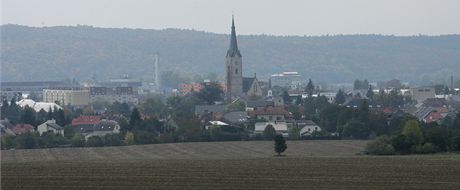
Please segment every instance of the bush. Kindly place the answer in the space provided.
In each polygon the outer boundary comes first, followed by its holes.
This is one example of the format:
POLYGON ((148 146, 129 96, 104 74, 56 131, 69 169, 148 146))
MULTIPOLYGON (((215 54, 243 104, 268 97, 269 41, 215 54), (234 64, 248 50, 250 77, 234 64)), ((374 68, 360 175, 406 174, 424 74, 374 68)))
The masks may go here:
POLYGON ((424 143, 426 144, 416 146, 415 148, 415 152, 417 153, 424 154, 430 154, 435 153, 439 151, 439 148, 431 143, 424 143))
POLYGON ((367 144, 366 149, 366 150, 369 154, 378 155, 391 155, 395 154, 395 149, 391 143, 391 141, 387 136, 383 136, 367 144))
POLYGON ((84 147, 85 143, 85 139, 84 139, 83 135, 79 134, 76 134, 72 137, 71 142, 71 146, 74 147, 84 147))
POLYGON ((104 144, 102 138, 98 136, 93 136, 89 137, 86 143, 87 146, 90 147, 100 147, 104 146, 104 144))
POLYGON ((405 135, 401 134, 400 134, 393 137, 392 136, 391 143, 393 147, 394 147, 395 151, 401 154, 406 154, 411 152, 411 150, 412 144, 407 141, 407 137, 405 135))
POLYGON ((106 134, 104 137, 104 145, 107 146, 120 146, 121 144, 121 138, 119 134, 106 134))
POLYGON ((456 151, 460 151, 460 134, 458 134, 452 138, 452 150, 456 151))
POLYGON ((350 137, 356 139, 367 139, 369 136, 371 131, 370 130, 368 126, 366 126, 366 124, 358 120, 354 119, 350 120, 352 121, 347 122, 347 123, 344 127, 343 132, 343 136, 348 137, 350 137))

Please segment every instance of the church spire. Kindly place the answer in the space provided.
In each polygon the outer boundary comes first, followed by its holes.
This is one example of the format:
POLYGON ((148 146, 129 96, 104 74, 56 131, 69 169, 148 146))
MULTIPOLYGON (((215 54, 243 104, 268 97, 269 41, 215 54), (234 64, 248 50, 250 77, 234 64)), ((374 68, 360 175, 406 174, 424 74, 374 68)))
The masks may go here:
POLYGON ((240 51, 238 49, 236 34, 235 29, 234 21, 234 17, 232 14, 232 24, 231 31, 230 46, 227 52, 227 56, 233 56, 237 55, 241 57, 240 51))

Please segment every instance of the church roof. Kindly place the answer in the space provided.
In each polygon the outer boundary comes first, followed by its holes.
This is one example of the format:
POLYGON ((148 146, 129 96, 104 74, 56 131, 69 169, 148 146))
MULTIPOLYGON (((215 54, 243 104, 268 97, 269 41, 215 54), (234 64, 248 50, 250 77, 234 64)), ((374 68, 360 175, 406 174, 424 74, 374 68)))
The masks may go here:
POLYGON ((235 30, 234 19, 232 15, 232 24, 231 31, 230 46, 227 52, 227 56, 234 57, 232 56, 239 55, 237 56, 241 57, 241 54, 238 48, 236 34, 235 30))
POLYGON ((243 77, 243 92, 246 93, 247 93, 256 79, 255 77, 243 77))

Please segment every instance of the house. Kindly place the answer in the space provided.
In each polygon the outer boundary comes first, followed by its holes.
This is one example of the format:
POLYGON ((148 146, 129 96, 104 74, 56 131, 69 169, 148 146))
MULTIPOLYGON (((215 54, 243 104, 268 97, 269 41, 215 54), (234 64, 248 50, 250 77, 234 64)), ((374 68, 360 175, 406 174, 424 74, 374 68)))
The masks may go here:
POLYGON ((430 123, 439 121, 443 119, 443 117, 440 112, 439 112, 435 110, 433 111, 432 111, 427 115, 423 118, 423 121, 426 123, 430 123))
POLYGON ((224 126, 228 126, 230 125, 224 122, 218 121, 210 121, 206 123, 205 128, 207 130, 214 126, 220 126, 218 127, 224 126))
POLYGON ((243 93, 244 93, 249 97, 258 96, 256 97, 262 96, 262 90, 256 77, 256 76, 252 77, 243 77, 243 93))
POLYGON ((284 138, 285 137, 288 137, 288 127, 286 122, 257 122, 256 124, 255 122, 254 134, 256 134, 263 135, 264 131, 265 131, 266 127, 271 126, 274 128, 277 134, 282 134, 284 138))
POLYGON ((101 116, 80 116, 80 117, 72 119, 71 125, 75 127, 76 127, 84 125, 92 126, 99 123, 101 120, 101 116))
POLYGON ((16 126, 11 129, 16 135, 19 135, 24 134, 30 132, 34 132, 35 130, 33 126, 29 124, 17 124, 16 126))
POLYGON ((16 134, 10 129, 14 127, 7 119, 4 120, 0 120, 0 135, 1 137, 8 136, 16 136, 16 134))
POLYGON ((246 111, 252 111, 256 108, 271 106, 275 106, 273 101, 261 100, 249 100, 247 101, 246 102, 246 111))
POLYGON ((62 107, 55 103, 43 102, 35 102, 34 100, 30 99, 23 99, 15 103, 17 104, 17 105, 23 108, 27 106, 34 109, 37 113, 38 112, 41 110, 43 110, 47 112, 50 110, 53 111, 56 109, 62 109, 62 107))
POLYGON ((261 108, 257 108, 253 111, 249 111, 248 113, 250 117, 268 121, 272 122, 277 121, 284 121, 287 119, 292 117, 292 114, 287 111, 282 107, 275 107, 269 106, 267 107, 261 108))
POLYGON ((435 98, 435 89, 432 87, 421 87, 417 88, 412 88, 410 89, 410 93, 412 100, 416 100, 419 104, 427 99, 431 98, 435 98))
POLYGON ((237 124, 243 124, 247 122, 249 117, 247 113, 248 112, 242 111, 233 111, 235 112, 231 112, 224 114, 223 118, 225 119, 223 120, 230 122, 228 123, 237 124))
POLYGON ((352 99, 344 103, 343 105, 350 108, 358 108, 362 105, 364 101, 367 101, 369 108, 381 108, 382 106, 378 104, 377 104, 373 101, 368 99, 362 98, 352 98, 352 99))
POLYGON ((317 131, 317 132, 321 131, 321 129, 317 124, 310 120, 305 120, 301 121, 297 121, 297 124, 300 129, 300 136, 310 136, 314 133, 313 132, 317 131))
POLYGON ((225 109, 225 105, 196 105, 195 108, 195 115, 201 116, 210 113, 224 113, 225 109))
POLYGON ((188 84, 184 83, 185 84, 179 84, 179 91, 181 96, 185 96, 191 94, 193 92, 199 92, 205 87, 202 84, 198 83, 192 83, 188 84))
POLYGON ((86 140, 91 137, 93 136, 97 136, 102 137, 109 134, 119 134, 120 132, 120 127, 117 121, 111 120, 102 119, 99 123, 95 124, 91 127, 85 126, 77 127, 77 128, 76 132, 81 133, 84 135, 86 140))
POLYGON ((54 134, 58 134, 64 136, 64 128, 58 125, 54 119, 50 120, 49 120, 42 124, 37 127, 37 130, 39 133, 41 135, 46 132, 53 132, 54 134))

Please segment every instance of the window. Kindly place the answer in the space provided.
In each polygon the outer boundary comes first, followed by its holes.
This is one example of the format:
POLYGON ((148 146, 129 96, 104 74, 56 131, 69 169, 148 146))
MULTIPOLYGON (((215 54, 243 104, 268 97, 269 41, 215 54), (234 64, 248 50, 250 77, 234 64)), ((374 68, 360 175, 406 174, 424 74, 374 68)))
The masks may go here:
POLYGON ((235 69, 235 74, 238 74, 238 69, 235 69))

